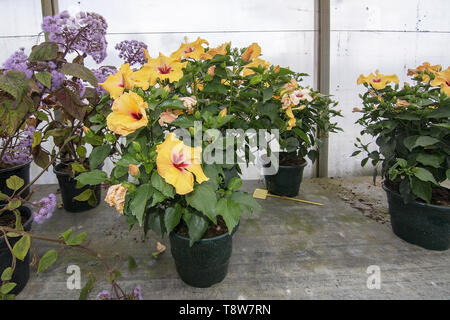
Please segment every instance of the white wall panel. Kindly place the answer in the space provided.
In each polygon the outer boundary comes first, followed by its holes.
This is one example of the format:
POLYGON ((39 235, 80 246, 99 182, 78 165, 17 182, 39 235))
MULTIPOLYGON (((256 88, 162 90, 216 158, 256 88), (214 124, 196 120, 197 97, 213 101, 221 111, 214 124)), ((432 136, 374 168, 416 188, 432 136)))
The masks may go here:
POLYGON ((345 132, 337 134, 332 134, 330 138, 329 161, 329 176, 338 176, 370 174, 374 171, 368 163, 364 169, 359 166, 363 155, 353 158, 348 158, 356 149, 353 144, 362 128, 354 123, 360 116, 351 112, 354 107, 361 107, 361 101, 358 94, 364 92, 364 87, 355 83, 360 74, 366 75, 378 69, 385 74, 398 74, 401 84, 407 79, 406 74, 408 68, 413 68, 425 61, 435 64, 440 64, 445 68, 450 65, 450 57, 447 53, 450 49, 450 22, 445 16, 450 9, 450 1, 442 0, 401 0, 393 1, 381 0, 377 1, 363 0, 332 0, 331 7, 331 75, 330 91, 339 102, 339 106, 345 118, 340 118, 339 123, 345 132))

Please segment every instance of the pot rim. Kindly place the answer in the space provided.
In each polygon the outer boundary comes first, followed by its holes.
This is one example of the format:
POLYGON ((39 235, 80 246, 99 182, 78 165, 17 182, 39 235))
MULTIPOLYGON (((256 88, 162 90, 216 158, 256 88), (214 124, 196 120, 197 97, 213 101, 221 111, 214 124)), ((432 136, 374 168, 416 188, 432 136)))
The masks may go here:
POLYGON ((15 167, 3 168, 5 169, 0 169, 0 173, 5 173, 7 172, 16 170, 22 167, 24 167, 30 165, 33 161, 33 159, 30 160, 25 163, 18 165, 13 166, 15 167))
MULTIPOLYGON (((412 204, 424 207, 433 208, 450 212, 450 206, 445 206, 430 204, 413 200, 412 204)), ((403 200, 400 194, 392 190, 385 185, 385 181, 381 181, 383 182, 381 184, 383 189, 387 192, 389 191, 391 193, 397 198, 403 201, 403 200)))
MULTIPOLYGON (((62 162, 58 162, 60 163, 55 163, 53 166, 53 173, 62 176, 72 176, 72 174, 67 172, 59 171, 57 170, 59 169, 61 165, 66 165, 66 163, 62 162)), ((103 162, 95 169, 99 169, 103 168, 104 162, 103 162)), ((69 161, 68 163, 70 163, 69 161)))
MULTIPOLYGON (((20 211, 21 208, 30 213, 30 217, 26 220, 26 222, 22 224, 24 228, 25 231, 29 231, 31 229, 31 225, 34 220, 33 212, 32 211, 30 207, 26 205, 23 205, 18 208, 16 208, 20 211), (30 229, 27 230, 27 227, 30 226, 30 229)), ((2 245, 5 240, 4 241, 4 237, 1 237, 0 240, 0 245, 2 245)))
MULTIPOLYGON (((202 239, 197 240, 194 244, 200 242, 202 243, 207 242, 218 240, 223 238, 227 236, 233 236, 234 234, 237 230, 240 224, 240 219, 239 221, 235 227, 234 228, 231 234, 227 233, 214 237, 210 238, 202 239)), ((170 233, 177 237, 181 239, 189 242, 191 238, 187 238, 179 234, 172 230, 170 233)))

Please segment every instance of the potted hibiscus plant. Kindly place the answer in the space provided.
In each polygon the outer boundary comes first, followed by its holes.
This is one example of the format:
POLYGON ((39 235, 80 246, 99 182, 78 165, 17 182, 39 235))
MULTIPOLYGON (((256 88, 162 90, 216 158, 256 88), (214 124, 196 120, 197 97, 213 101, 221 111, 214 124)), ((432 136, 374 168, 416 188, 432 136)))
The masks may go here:
POLYGON ((398 86, 398 77, 394 75, 384 75, 377 72, 366 77, 362 75, 358 78, 358 84, 364 84, 366 91, 362 96, 363 108, 355 108, 353 112, 361 112, 361 118, 356 122, 364 127, 360 135, 369 135, 375 139, 376 148, 370 148, 370 143, 365 143, 358 137, 356 145, 360 150, 353 152, 355 156, 361 152, 368 153, 360 164, 365 165, 370 159, 373 165, 381 164, 381 174, 384 180, 382 185, 387 194, 392 229, 395 234, 406 241, 431 250, 447 250, 450 246, 450 190, 442 184, 450 179, 450 148, 449 144, 450 134, 450 67, 443 71, 440 65, 432 65, 426 62, 415 69, 409 69, 408 73, 416 84, 405 83, 403 87, 398 86))
MULTIPOLYGON (((124 138, 120 146, 120 155, 107 181, 111 184, 105 200, 124 216, 130 228, 137 224, 146 232, 151 229, 161 236, 169 232, 172 252, 179 275, 182 280, 195 287, 208 287, 225 279, 232 248, 232 236, 239 226, 241 213, 249 213, 260 208, 257 202, 247 193, 239 190, 243 181, 237 176, 227 177, 224 171, 232 165, 218 161, 207 163, 203 161, 205 157, 224 153, 227 149, 220 147, 212 148, 213 143, 223 128, 230 124, 237 116, 227 114, 228 99, 226 81, 233 64, 229 43, 215 48, 205 48, 206 40, 199 39, 190 43, 183 43, 180 48, 169 56, 161 54, 156 58, 152 58, 144 51, 148 61, 140 68, 133 70, 129 64, 122 65, 118 72, 101 84, 114 100, 105 122, 108 129, 124 138)), ((82 183, 94 174, 87 173, 76 178, 82 183)), ((228 149, 235 156, 237 142, 233 140, 233 146, 228 149)))
POLYGON ((306 156, 314 163, 318 155, 318 150, 321 144, 321 136, 327 132, 336 132, 341 129, 331 119, 335 116, 341 116, 339 111, 332 108, 338 104, 327 96, 309 87, 301 86, 301 80, 308 74, 294 72, 287 68, 272 65, 268 62, 260 59, 261 49, 255 42, 242 53, 242 60, 239 66, 241 77, 237 79, 241 96, 248 97, 240 104, 250 109, 247 120, 249 126, 256 129, 267 128, 278 131, 279 146, 275 146, 280 150, 276 157, 274 151, 269 144, 262 159, 265 175, 266 187, 270 193, 283 196, 294 197, 298 195, 304 169, 307 164, 306 156))

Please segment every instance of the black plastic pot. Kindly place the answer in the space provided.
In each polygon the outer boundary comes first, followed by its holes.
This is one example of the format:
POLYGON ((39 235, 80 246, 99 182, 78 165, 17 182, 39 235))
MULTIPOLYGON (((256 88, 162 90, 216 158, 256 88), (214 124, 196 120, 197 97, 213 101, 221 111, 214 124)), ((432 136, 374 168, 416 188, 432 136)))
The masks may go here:
POLYGON ((386 191, 393 232, 402 239, 410 243, 418 245, 426 249, 443 251, 450 248, 450 207, 431 205, 416 201, 405 204, 399 194, 391 190, 383 183, 381 187, 386 191))
POLYGON ((76 187, 77 181, 73 178, 71 174, 66 172, 61 171, 67 164, 61 163, 54 166, 53 172, 55 173, 58 180, 62 198, 63 202, 64 209, 70 212, 80 212, 89 210, 98 206, 100 202, 101 194, 101 185, 91 186, 87 185, 82 188, 78 189, 76 187), (93 206, 88 203, 88 201, 78 201, 73 198, 77 196, 87 189, 92 189, 96 197, 97 202, 93 206))
POLYGON ((300 165, 288 166, 284 166, 280 165, 277 173, 273 175, 264 175, 265 179, 266 187, 269 193, 281 196, 294 197, 298 195, 301 182, 302 182, 304 168, 306 167, 307 163, 306 161, 300 165))
MULTIPOLYGON (((16 266, 12 278, 9 282, 13 282, 17 284, 16 287, 9 293, 16 295, 20 293, 26 285, 28 281, 29 277, 30 253, 29 251, 28 253, 23 261, 16 259, 16 266)), ((3 237, 0 237, 0 276, 6 268, 11 267, 12 259, 12 255, 3 237)), ((22 206, 17 209, 20 211, 22 218, 22 223, 25 231, 30 231, 33 220, 33 216, 29 207, 22 206)), ((8 240, 12 248, 21 237, 8 237, 8 240)), ((14 212, 7 211, 2 214, 9 215, 14 215, 14 212)), ((0 286, 2 282, 0 279, 0 286)))
POLYGON ((181 279, 187 284, 194 287, 206 288, 220 282, 227 276, 229 261, 232 251, 232 237, 238 228, 239 223, 234 229, 231 235, 227 233, 213 238, 203 239, 196 242, 190 247, 188 238, 182 236, 173 231, 169 235, 171 246, 171 252, 175 262, 177 271, 181 279))
MULTIPOLYGON (((3 169, 0 170, 0 192, 10 196, 12 195, 14 191, 8 188, 6 184, 6 180, 10 177, 15 175, 19 177, 24 180, 24 187, 30 182, 30 165, 32 161, 27 162, 27 163, 9 168, 3 169)), ((20 196, 25 197, 30 193, 30 188, 26 189, 20 196)), ((0 204, 4 204, 4 201, 0 201, 0 204)), ((19 189, 19 191, 21 190, 23 189, 19 189)))

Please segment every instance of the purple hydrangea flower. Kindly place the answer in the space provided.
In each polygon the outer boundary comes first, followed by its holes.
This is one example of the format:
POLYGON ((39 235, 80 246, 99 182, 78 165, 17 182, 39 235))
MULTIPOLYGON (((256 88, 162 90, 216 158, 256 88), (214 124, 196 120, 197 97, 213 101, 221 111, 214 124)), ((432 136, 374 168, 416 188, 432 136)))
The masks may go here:
POLYGON ((9 72, 7 71, 15 70, 23 72, 26 76, 27 78, 31 78, 33 74, 33 71, 28 68, 27 61, 28 57, 24 52, 24 48, 21 48, 13 54, 7 59, 3 65, 4 70, 5 69, 4 73, 9 72))
POLYGON ((43 222, 51 217, 54 210, 55 210, 56 204, 56 196, 53 194, 49 194, 48 196, 43 198, 37 202, 33 202, 33 206, 34 205, 40 209, 36 212, 34 212, 34 221, 39 224, 42 224, 43 222))
POLYGON ((99 300, 111 300, 112 298, 112 297, 109 291, 108 290, 104 290, 97 294, 97 295, 96 299, 99 300))
MULTIPOLYGON (((14 165, 20 165, 28 162, 32 160, 31 150, 35 128, 31 126, 26 125, 23 131, 19 132, 19 133, 16 139, 13 139, 13 144, 9 145, 7 150, 3 154, 2 160, 5 164, 14 165)), ((1 142, 1 146, 6 142, 3 138, 1 142)))
POLYGON ((99 14, 87 12, 81 12, 72 18, 66 10, 54 16, 47 16, 43 18, 42 30, 47 33, 49 40, 59 43, 61 48, 64 52, 71 53, 77 50, 89 55, 98 63, 102 62, 106 57, 106 52, 107 42, 105 37, 108 26, 105 19, 99 14))
POLYGON ((137 285, 135 289, 133 291, 132 296, 133 296, 135 300, 143 300, 142 293, 142 289, 140 285, 137 285))
MULTIPOLYGON (((117 69, 115 67, 109 66, 104 66, 97 69, 93 69, 91 70, 97 79, 98 83, 103 83, 108 77, 110 75, 117 73, 117 69)), ((106 92, 101 86, 97 86, 96 90, 99 95, 102 95, 106 93, 106 92)))
POLYGON ((123 59, 125 63, 129 63, 131 66, 135 64, 139 64, 143 65, 147 62, 144 53, 144 49, 147 49, 147 45, 145 43, 135 40, 125 40, 115 45, 115 49, 119 51, 119 58, 123 59))

